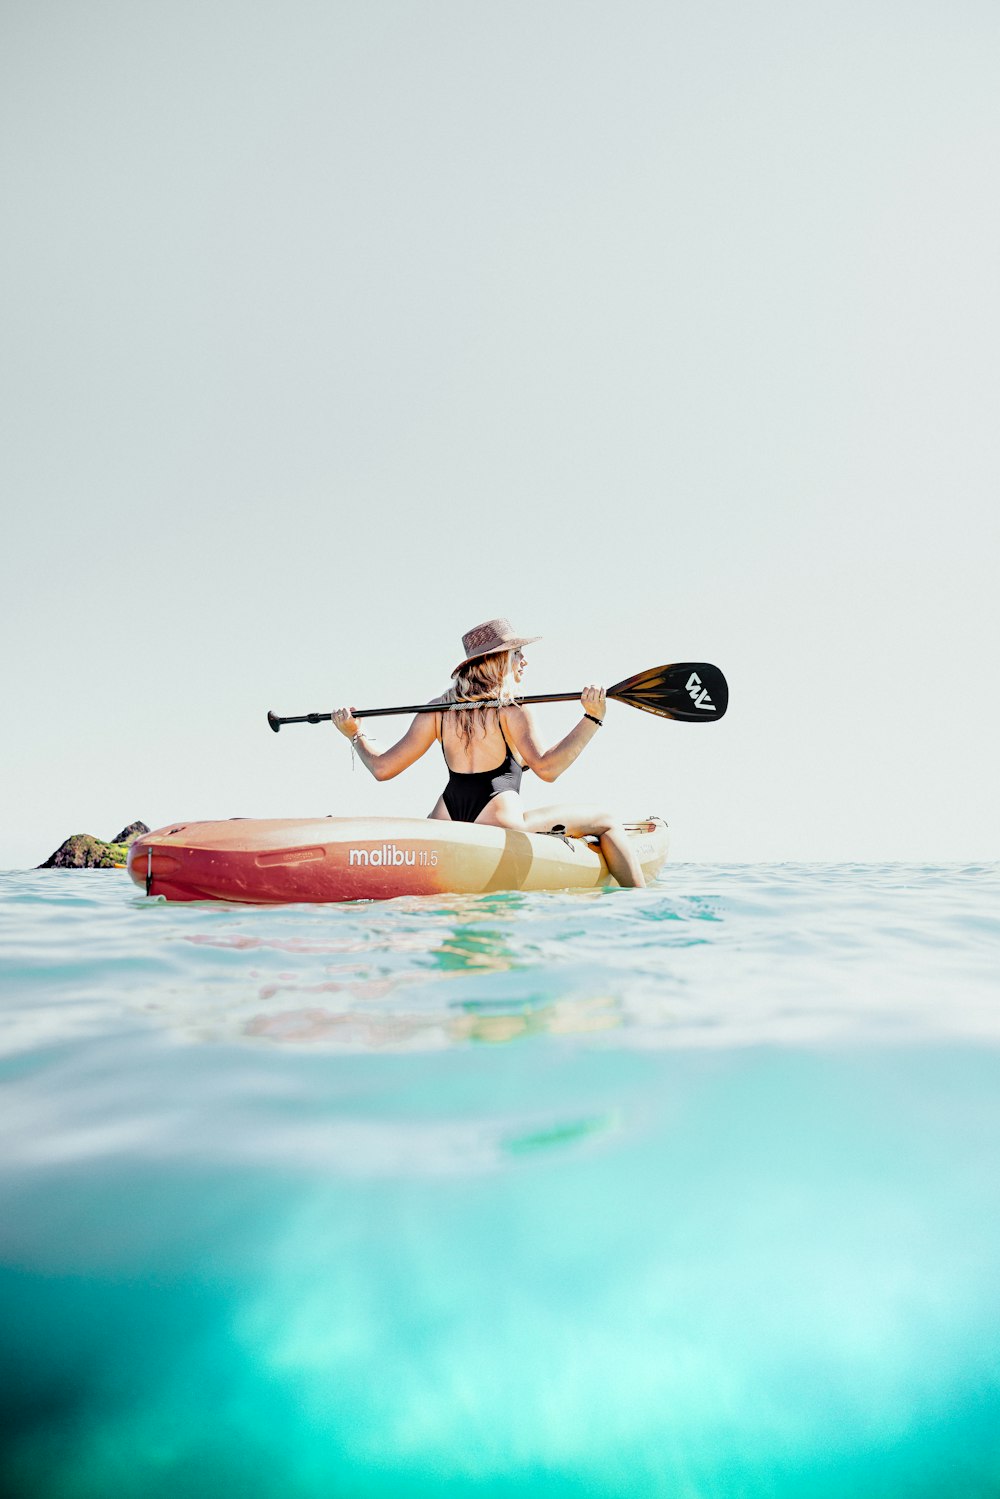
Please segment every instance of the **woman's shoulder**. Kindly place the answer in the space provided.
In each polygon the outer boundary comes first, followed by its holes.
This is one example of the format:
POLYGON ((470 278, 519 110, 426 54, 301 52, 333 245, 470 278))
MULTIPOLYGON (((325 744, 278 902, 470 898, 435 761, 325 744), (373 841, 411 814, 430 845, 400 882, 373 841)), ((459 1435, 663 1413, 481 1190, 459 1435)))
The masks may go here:
POLYGON ((510 727, 516 732, 527 729, 532 728, 534 721, 529 708, 520 703, 513 702, 503 706, 500 710, 500 721, 505 728, 510 727))

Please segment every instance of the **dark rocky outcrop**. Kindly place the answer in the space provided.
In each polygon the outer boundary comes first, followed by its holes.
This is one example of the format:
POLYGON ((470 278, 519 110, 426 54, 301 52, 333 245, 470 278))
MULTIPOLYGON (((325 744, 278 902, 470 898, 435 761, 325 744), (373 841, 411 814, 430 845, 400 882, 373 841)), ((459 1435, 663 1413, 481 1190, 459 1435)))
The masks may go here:
POLYGON ((43 863, 37 868, 106 868, 125 867, 128 846, 138 837, 148 832, 148 828, 143 822, 136 822, 129 825, 111 841, 107 842, 87 834, 78 834, 70 837, 43 863))
POLYGON ((128 825, 110 841, 114 844, 122 844, 127 847, 137 838, 146 834, 151 831, 146 824, 139 820, 128 825))

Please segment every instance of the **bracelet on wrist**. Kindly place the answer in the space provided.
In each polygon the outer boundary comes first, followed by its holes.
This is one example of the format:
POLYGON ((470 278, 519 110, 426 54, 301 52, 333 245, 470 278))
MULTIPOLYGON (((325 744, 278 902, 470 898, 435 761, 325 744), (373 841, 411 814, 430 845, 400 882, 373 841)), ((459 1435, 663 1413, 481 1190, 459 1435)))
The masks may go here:
POLYGON ((584 713, 584 718, 594 723, 599 727, 603 726, 603 720, 596 717, 588 713, 584 713))

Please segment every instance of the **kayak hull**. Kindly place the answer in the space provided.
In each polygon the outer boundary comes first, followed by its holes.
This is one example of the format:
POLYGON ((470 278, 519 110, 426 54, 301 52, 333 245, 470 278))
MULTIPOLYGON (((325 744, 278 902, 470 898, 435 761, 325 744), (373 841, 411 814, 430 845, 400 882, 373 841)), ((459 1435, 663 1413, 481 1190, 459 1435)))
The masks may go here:
MULTIPOLYGON (((455 893, 479 894, 503 890, 591 889, 614 883, 596 841, 429 819, 331 817, 319 819, 231 819, 226 821, 173 824, 138 838, 129 848, 127 869, 134 882, 148 894, 176 901, 222 900, 256 904, 319 903, 455 893)), ((626 828, 647 879, 656 874, 668 855, 668 830, 662 819, 650 818, 626 828)))

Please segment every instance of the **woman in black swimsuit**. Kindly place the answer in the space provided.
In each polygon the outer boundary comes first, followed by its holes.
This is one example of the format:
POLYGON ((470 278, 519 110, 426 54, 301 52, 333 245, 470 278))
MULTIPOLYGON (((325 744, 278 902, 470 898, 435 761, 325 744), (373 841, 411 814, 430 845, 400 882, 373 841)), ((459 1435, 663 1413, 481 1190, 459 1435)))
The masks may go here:
POLYGON ((540 637, 518 637, 506 619, 494 619, 463 635, 465 658, 452 674, 454 685, 437 701, 469 703, 466 708, 416 715, 403 739, 380 753, 366 740, 352 709, 340 708, 332 720, 377 780, 391 779, 407 768, 439 740, 450 778, 430 817, 538 832, 561 829, 571 836, 597 835, 609 870, 621 886, 644 886, 644 876, 622 825, 610 813, 591 807, 567 805, 526 810, 519 793, 523 768, 528 768, 545 781, 553 781, 573 763, 601 726, 607 707, 604 687, 587 686, 581 695, 583 718, 560 742, 546 750, 540 745, 531 710, 516 702, 515 692, 527 665, 524 647, 540 637))

